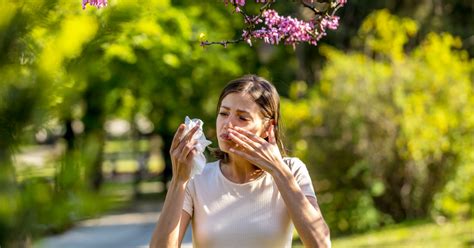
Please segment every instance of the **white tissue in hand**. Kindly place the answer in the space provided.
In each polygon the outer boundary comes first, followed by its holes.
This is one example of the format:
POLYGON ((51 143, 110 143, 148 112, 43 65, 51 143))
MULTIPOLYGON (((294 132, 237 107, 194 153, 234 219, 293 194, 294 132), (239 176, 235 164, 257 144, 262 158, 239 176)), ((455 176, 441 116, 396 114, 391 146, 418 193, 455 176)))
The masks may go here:
POLYGON ((208 140, 207 141, 202 129, 203 121, 199 119, 191 119, 186 115, 185 122, 186 128, 185 126, 184 134, 186 134, 194 127, 199 124, 199 129, 195 133, 192 138, 192 140, 197 140, 195 147, 197 151, 193 159, 193 165, 191 173, 191 178, 195 175, 201 174, 206 164, 206 159, 203 153, 206 147, 212 143, 212 142, 208 140))

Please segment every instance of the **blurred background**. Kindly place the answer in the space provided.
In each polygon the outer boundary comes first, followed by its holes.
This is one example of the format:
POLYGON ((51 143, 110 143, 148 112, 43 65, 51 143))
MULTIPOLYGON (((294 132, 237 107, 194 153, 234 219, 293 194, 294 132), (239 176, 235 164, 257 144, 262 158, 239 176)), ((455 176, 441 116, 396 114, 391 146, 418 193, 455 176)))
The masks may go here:
MULTIPOLYGON (((108 7, 100 9, 89 7, 82 11, 80 0, 0 0, 0 247, 139 247, 147 244, 166 191, 166 183, 171 176, 168 152, 173 134, 186 115, 203 120, 206 135, 217 147, 215 132, 215 109, 220 91, 227 82, 248 73, 258 74, 273 81, 282 97, 282 111, 285 140, 290 155, 299 157, 308 165, 323 214, 330 227, 334 247, 474 247, 474 241, 474 28, 474 2, 469 0, 375 1, 366 0, 350 1, 338 13, 341 17, 340 27, 321 40, 318 46, 272 46, 256 41, 252 47, 245 44, 199 47, 201 33, 209 40, 219 41, 241 36, 242 18, 219 1, 163 0, 110 0, 108 7), (123 230, 127 226, 138 226, 136 239, 143 238, 142 244, 123 230), (97 233, 101 225, 110 228, 98 238, 86 235, 97 233), (132 242, 118 245, 105 242, 125 238, 132 242)), ((311 13, 295 4, 280 3, 275 5, 282 14, 306 17, 311 13)), ((294 246, 301 245, 296 234, 294 246)))

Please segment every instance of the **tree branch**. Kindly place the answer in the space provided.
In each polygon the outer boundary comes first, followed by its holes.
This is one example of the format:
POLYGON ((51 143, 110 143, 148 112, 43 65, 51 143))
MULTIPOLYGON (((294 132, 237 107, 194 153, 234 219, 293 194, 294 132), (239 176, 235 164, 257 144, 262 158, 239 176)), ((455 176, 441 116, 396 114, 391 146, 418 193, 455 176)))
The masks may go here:
POLYGON ((204 46, 215 45, 221 45, 226 48, 228 44, 235 44, 243 41, 243 38, 239 38, 241 39, 232 40, 218 41, 210 41, 212 42, 207 41, 203 41, 199 44, 204 47, 204 46))
POLYGON ((313 6, 305 2, 305 0, 300 0, 300 2, 304 7, 308 8, 313 11, 316 15, 321 15, 322 13, 313 6))

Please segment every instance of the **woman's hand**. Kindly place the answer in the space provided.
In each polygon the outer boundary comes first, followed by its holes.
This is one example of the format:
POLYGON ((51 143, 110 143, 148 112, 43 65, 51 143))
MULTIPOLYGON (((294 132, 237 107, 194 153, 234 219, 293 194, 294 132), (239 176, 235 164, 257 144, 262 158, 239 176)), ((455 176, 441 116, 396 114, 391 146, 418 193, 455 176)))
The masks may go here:
POLYGON ((172 164, 173 180, 176 180, 180 182, 186 182, 189 180, 192 167, 192 160, 197 151, 195 147, 197 141, 191 139, 195 133, 199 128, 198 124, 185 135, 183 133, 185 129, 185 125, 181 124, 176 132, 172 142, 170 152, 172 164))
POLYGON ((269 126, 269 132, 268 141, 246 130, 239 127, 236 127, 229 129, 229 136, 239 147, 239 149, 231 148, 230 152, 242 157, 260 168, 271 174, 286 168, 285 163, 284 163, 275 138, 274 131, 274 125, 269 126))

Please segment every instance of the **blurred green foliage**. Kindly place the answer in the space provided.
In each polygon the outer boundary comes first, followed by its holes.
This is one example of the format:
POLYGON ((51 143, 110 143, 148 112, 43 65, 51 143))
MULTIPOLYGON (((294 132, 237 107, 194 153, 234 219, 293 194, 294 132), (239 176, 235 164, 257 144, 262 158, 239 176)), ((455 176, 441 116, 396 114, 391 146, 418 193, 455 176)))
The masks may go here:
MULTIPOLYGON (((103 182, 102 168, 106 135, 104 125, 107 119, 119 118, 128 120, 132 125, 132 140, 140 136, 136 124, 136 117, 144 117, 154 123, 153 133, 161 134, 165 151, 176 128, 186 115, 198 116, 210 124, 214 114, 214 105, 219 91, 228 79, 243 74, 243 61, 247 61, 249 47, 241 47, 222 53, 220 48, 201 48, 198 41, 200 33, 212 30, 224 36, 229 32, 225 7, 201 8, 196 5, 176 6, 165 0, 141 1, 114 1, 105 9, 87 8, 84 12, 78 2, 65 0, 51 1, 2 1, 0 20, 0 82, 0 178, 2 203, 0 209, 0 244, 9 246, 24 245, 30 238, 42 233, 61 230, 76 220, 104 211, 100 204, 94 205, 101 196, 98 190, 103 182), (39 130, 49 127, 50 122, 62 126, 62 141, 65 145, 65 151, 59 160, 51 161, 56 172, 53 178, 33 178, 16 175, 15 156, 19 150, 19 145, 31 143, 31 136, 39 130), (78 122, 82 124, 79 132, 73 125, 78 122), (216 18, 224 21, 215 22, 216 18)), ((139 142, 129 147, 133 151, 140 152, 139 142)))
MULTIPOLYGON (((257 73, 272 80, 282 95, 282 109, 290 154, 301 157, 310 168, 321 207, 334 235, 365 230, 408 219, 442 216, 457 218, 471 218, 473 214, 474 188, 474 119, 472 41, 465 36, 470 33, 465 7, 473 7, 462 0, 439 3, 400 1, 350 1, 341 13, 343 22, 337 32, 333 32, 317 47, 274 47, 257 43, 252 47, 242 44, 225 49, 219 46, 199 47, 199 39, 204 35, 210 40, 230 39, 240 35, 241 19, 222 4, 181 0, 112 0, 107 8, 82 10, 80 2, 67 0, 0 0, 0 140, 0 245, 8 247, 28 244, 30 238, 64 230, 75 221, 97 214, 111 207, 110 192, 101 188, 103 176, 104 155, 115 149, 104 129, 107 119, 126 119, 132 126, 126 145, 132 154, 144 150, 137 120, 146 119, 153 123, 151 133, 159 135, 165 164, 169 165, 168 151, 175 129, 185 116, 203 118, 207 137, 215 141, 215 106, 219 92, 227 81, 247 73, 257 73), (54 125, 59 126, 58 142, 63 148, 59 157, 48 161, 43 168, 48 173, 31 173, 17 164, 21 146, 34 144, 33 135, 42 129, 52 134, 54 125), (416 20, 394 16, 387 11, 371 12, 385 6, 400 16, 413 16, 416 20), (450 31, 464 39, 445 33, 429 33, 430 30, 450 31), (324 47, 323 42, 335 45, 324 47)), ((284 12, 301 11, 293 5, 280 5, 284 12)), ((164 178, 171 176, 167 167, 164 178)))
POLYGON ((465 187, 474 183, 474 118, 474 91, 472 79, 474 72, 474 61, 469 58, 466 51, 460 50, 461 40, 450 35, 430 33, 418 46, 407 52, 404 47, 411 37, 416 34, 417 24, 412 20, 391 15, 387 10, 372 13, 362 25, 356 38, 365 44, 363 51, 343 52, 328 46, 320 47, 321 51, 327 58, 327 63, 322 72, 320 86, 311 88, 297 87, 294 91, 303 91, 307 97, 290 99, 284 102, 282 116, 287 116, 288 129, 295 153, 309 161, 322 209, 334 233, 361 231, 402 220, 428 217, 432 213, 467 218, 472 217, 473 196, 471 187, 465 187))

